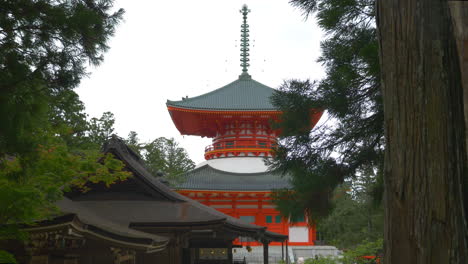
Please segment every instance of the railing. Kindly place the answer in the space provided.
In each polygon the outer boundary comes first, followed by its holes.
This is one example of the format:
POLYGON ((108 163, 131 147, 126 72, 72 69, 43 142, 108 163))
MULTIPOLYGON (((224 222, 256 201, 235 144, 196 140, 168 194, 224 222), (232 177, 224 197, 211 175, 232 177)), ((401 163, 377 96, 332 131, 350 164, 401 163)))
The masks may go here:
POLYGON ((273 135, 246 133, 240 134, 242 133, 238 134, 226 134, 221 136, 217 136, 215 140, 217 142, 224 141, 243 140, 253 140, 253 139, 261 141, 269 141, 274 142, 277 140, 277 136, 273 135))
POLYGON ((246 155, 261 156, 267 156, 271 155, 273 149, 277 147, 276 140, 272 141, 257 139, 250 139, 246 140, 242 139, 233 139, 229 140, 225 139, 224 141, 219 141, 205 148, 205 159, 209 160, 209 159, 221 157, 235 156, 242 155, 242 153, 251 153, 246 155))
POLYGON ((208 146, 205 149, 205 153, 219 150, 242 149, 273 149, 277 147, 277 143, 276 142, 272 142, 259 140, 241 140, 237 139, 234 141, 230 141, 218 142, 208 146))

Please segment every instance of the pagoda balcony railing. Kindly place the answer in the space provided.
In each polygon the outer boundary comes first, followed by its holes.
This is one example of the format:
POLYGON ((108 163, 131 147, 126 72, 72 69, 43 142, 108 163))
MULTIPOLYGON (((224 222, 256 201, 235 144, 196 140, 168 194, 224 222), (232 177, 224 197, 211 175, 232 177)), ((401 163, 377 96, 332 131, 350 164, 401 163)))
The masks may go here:
POLYGON ((277 140, 277 136, 269 135, 257 134, 248 133, 244 134, 234 134, 219 136, 216 137, 215 142, 228 141, 244 140, 247 141, 265 141, 276 142, 277 140))
POLYGON ((231 150, 242 151, 248 151, 249 149, 264 150, 271 150, 277 147, 277 143, 276 142, 257 140, 245 140, 237 139, 234 141, 228 141, 218 142, 208 146, 205 149, 205 153, 221 151, 227 151, 231 150))

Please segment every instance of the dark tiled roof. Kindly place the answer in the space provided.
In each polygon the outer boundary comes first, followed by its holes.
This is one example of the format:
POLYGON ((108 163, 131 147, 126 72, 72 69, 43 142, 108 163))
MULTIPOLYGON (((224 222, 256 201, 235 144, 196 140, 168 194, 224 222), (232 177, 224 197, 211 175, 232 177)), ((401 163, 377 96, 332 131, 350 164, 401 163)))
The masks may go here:
POLYGON ((245 223, 237 219, 224 214, 212 208, 199 203, 184 196, 174 191, 154 177, 146 169, 142 161, 137 154, 116 137, 112 137, 105 148, 106 151, 111 152, 124 162, 129 170, 133 172, 134 176, 142 180, 150 187, 161 195, 165 196, 169 199, 165 201, 112 201, 80 202, 82 204, 95 209, 106 211, 106 214, 114 215, 114 219, 121 221, 128 221, 135 225, 138 223, 145 223, 146 226, 151 223, 160 226, 163 222, 169 226, 173 224, 180 225, 180 223, 193 224, 197 224, 217 222, 227 222, 240 228, 259 231, 265 229, 262 227, 245 223))
POLYGON ((123 223, 129 222, 131 227, 135 228, 144 227, 169 227, 185 225, 189 227, 193 225, 198 225, 218 223, 232 231, 239 232, 239 234, 249 234, 259 239, 264 239, 276 241, 282 241, 288 237, 277 233, 272 236, 271 232, 267 232, 265 227, 249 224, 204 205, 180 194, 172 190, 167 186, 158 180, 147 171, 142 161, 136 153, 125 145, 119 138, 113 137, 105 147, 106 151, 111 152, 122 160, 133 173, 135 177, 139 178, 155 191, 169 199, 165 201, 158 200, 152 201, 80 201, 80 205, 99 211, 112 217, 115 221, 123 223))
MULTIPOLYGON (((106 232, 108 234, 115 236, 119 236, 123 238, 146 239, 157 243, 168 242, 168 238, 144 232, 129 228, 130 218, 124 218, 116 219, 116 213, 110 214, 102 209, 89 206, 86 203, 73 201, 67 198, 63 198, 62 200, 56 203, 63 213, 68 214, 74 214, 84 223, 95 227, 106 232)), ((105 206, 108 202, 101 201, 100 204, 105 206)), ((114 212, 118 212, 120 209, 113 208, 114 212)))
MULTIPOLYGON (((169 238, 140 231, 116 224, 108 219, 103 218, 97 214, 93 213, 91 217, 86 216, 86 213, 82 213, 83 209, 80 209, 79 215, 72 213, 68 214, 66 213, 60 216, 54 218, 36 222, 33 224, 22 224, 21 226, 24 231, 40 231, 46 228, 50 228, 56 230, 61 228, 70 230, 70 228, 74 229, 74 233, 86 237, 90 237, 95 239, 97 234, 101 239, 110 240, 125 247, 130 245, 133 248, 145 249, 152 252, 163 250, 169 242, 169 238), (108 227, 112 225, 112 229, 108 227)), ((68 198, 63 199, 58 205, 68 203, 68 198)), ((70 205, 67 205, 67 211, 70 211, 70 205)))
MULTIPOLYGON (((98 233, 107 237, 133 243, 137 243, 141 246, 160 249, 168 243, 168 238, 138 230, 141 227, 165 228, 163 233, 170 233, 172 227, 186 227, 191 229, 195 226, 204 226, 221 225, 225 230, 241 235, 248 235, 257 239, 277 240, 281 241, 288 238, 279 234, 271 234, 265 231, 265 227, 245 223, 238 219, 224 214, 210 207, 204 205, 179 194, 171 189, 154 177, 147 171, 138 155, 129 148, 118 137, 114 137, 105 145, 105 151, 112 153, 126 164, 126 168, 132 172, 134 177, 150 192, 155 192, 152 200, 147 197, 142 200, 123 200, 103 199, 97 193, 88 199, 83 200, 66 197, 56 203, 63 214, 75 217, 74 219, 88 226, 87 230, 98 233)), ((50 226, 55 225, 57 221, 68 220, 62 216, 55 219, 56 221, 49 221, 43 226, 50 226)))
POLYGON ((174 192, 150 173, 146 168, 141 157, 130 148, 120 139, 114 136, 104 145, 103 151, 106 153, 111 153, 126 164, 126 168, 132 172, 133 176, 143 183, 148 190, 153 193, 155 198, 163 196, 170 201, 184 201, 185 197, 178 194, 179 193, 174 192))
POLYGON ((270 97, 275 91, 275 90, 250 78, 241 78, 225 86, 208 93, 198 96, 184 99, 180 101, 167 101, 167 105, 170 106, 193 109, 214 110, 266 110, 268 111, 277 110, 270 101, 270 97))
POLYGON ((212 167, 207 164, 186 173, 186 181, 177 187, 178 189, 199 190, 216 190, 249 191, 268 191, 276 189, 291 188, 288 176, 287 175, 283 176, 281 173, 271 172, 270 171, 258 173, 235 173, 218 170, 212 167))

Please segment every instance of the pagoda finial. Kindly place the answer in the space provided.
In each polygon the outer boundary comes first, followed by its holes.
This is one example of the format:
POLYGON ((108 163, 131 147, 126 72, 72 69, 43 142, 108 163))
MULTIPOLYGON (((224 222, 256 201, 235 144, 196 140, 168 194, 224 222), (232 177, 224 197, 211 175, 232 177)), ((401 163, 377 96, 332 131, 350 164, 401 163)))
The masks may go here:
POLYGON ((249 26, 247 23, 247 16, 250 11, 245 3, 240 11, 242 13, 243 17, 243 23, 241 26, 241 57, 240 62, 241 60, 242 73, 240 77, 245 77, 250 78, 250 76, 247 71, 248 71, 248 67, 250 66, 249 61, 249 26))

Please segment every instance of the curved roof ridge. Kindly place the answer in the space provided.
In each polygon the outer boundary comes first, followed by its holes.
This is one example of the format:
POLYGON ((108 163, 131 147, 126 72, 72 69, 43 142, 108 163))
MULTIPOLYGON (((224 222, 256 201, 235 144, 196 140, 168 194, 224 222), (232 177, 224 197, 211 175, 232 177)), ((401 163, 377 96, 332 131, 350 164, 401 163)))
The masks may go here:
POLYGON ((193 97, 185 98, 181 100, 169 100, 168 98, 167 102, 181 102, 183 101, 196 99, 201 97, 209 95, 217 92, 222 89, 223 89, 236 82, 241 81, 241 79, 237 79, 221 87, 203 94, 198 95, 193 97))
MULTIPOLYGON (((235 176, 238 175, 248 176, 250 175, 254 176, 266 174, 270 173, 271 174, 281 174, 276 172, 278 172, 278 170, 269 170, 262 172, 247 173, 237 172, 232 172, 219 169, 213 167, 208 164, 206 164, 196 169, 204 168, 203 167, 207 166, 211 169, 217 172, 223 173, 235 176)), ((284 174, 280 176, 283 176, 287 174, 284 174)))

